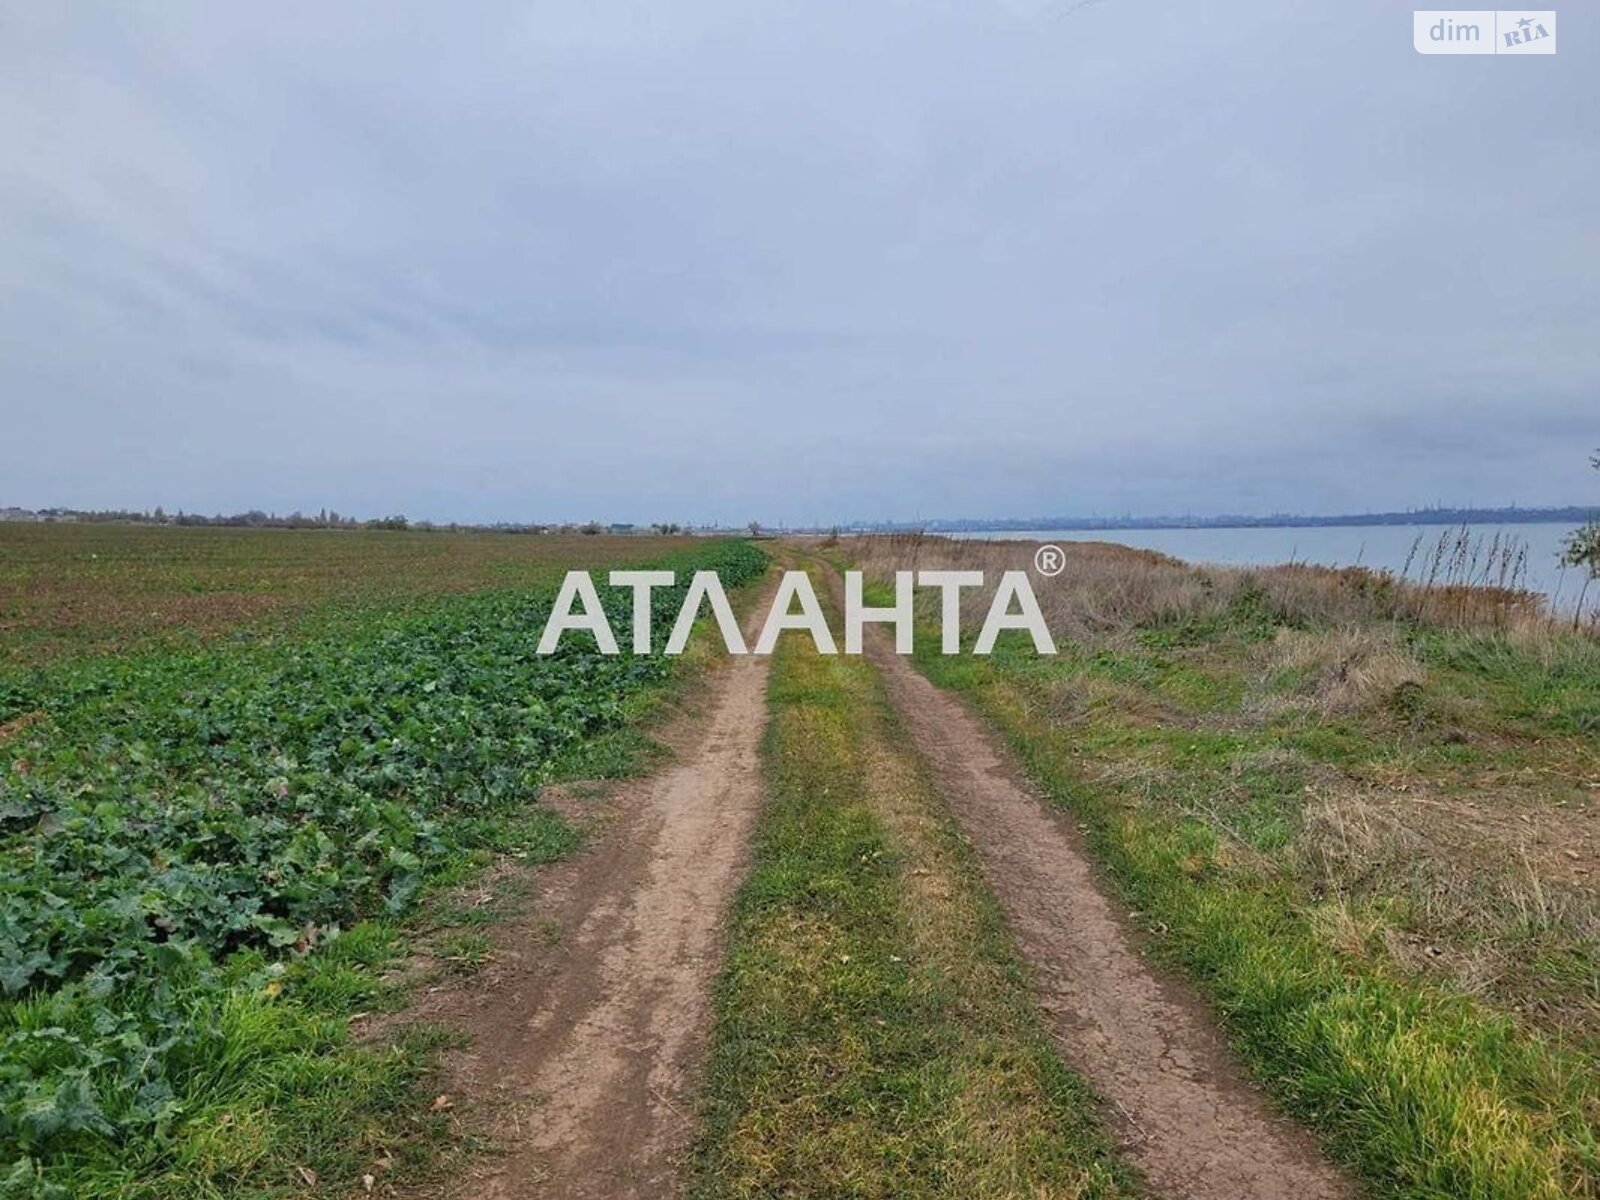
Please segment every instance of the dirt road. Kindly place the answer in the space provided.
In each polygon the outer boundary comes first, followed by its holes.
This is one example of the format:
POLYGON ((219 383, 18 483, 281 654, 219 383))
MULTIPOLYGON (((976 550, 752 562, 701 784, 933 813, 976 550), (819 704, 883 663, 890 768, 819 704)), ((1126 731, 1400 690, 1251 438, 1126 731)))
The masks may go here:
POLYGON ((1089 859, 1072 829, 1031 793, 1009 754, 959 698, 935 687, 894 651, 882 628, 870 628, 864 650, 884 679, 893 705, 917 752, 927 760, 939 791, 972 842, 1030 969, 1034 994, 1066 1057, 1112 1108, 1126 1152, 1160 1195, 1177 1200, 1334 1200, 1354 1192, 1324 1160, 1309 1136, 1276 1114, 1244 1079, 1208 1014, 1184 989, 1150 969, 1097 881, 1089 859))
MULTIPOLYGON (((693 1132, 695 1068, 702 1056, 727 904, 740 881, 762 792, 759 744, 765 725, 768 658, 752 656, 726 662, 712 674, 707 717, 682 732, 678 763, 655 777, 626 785, 611 801, 615 824, 578 858, 542 872, 533 917, 500 930, 504 958, 488 983, 446 997, 431 1015, 461 1026, 473 1041, 450 1061, 447 1086, 482 1114, 505 1152, 450 1183, 444 1194, 462 1199, 668 1197, 678 1189, 677 1160, 693 1132)), ((1175 1200, 1333 1200, 1356 1194, 1304 1131, 1277 1115, 1244 1078, 1207 1011, 1185 988, 1152 970, 1101 884, 1072 827, 1033 796, 1008 752, 959 698, 936 688, 894 652, 881 628, 870 628, 865 646, 912 746, 970 841, 1028 964, 1034 996, 1065 1056, 1103 1098, 1128 1156, 1160 1195, 1175 1200)))
POLYGON ((750 656, 719 665, 709 682, 709 717, 680 732, 679 760, 663 773, 625 786, 611 800, 614 824, 577 858, 542 872, 531 918, 500 930, 504 964, 484 985, 442 1001, 433 1015, 467 1031, 472 1044, 450 1060, 445 1087, 474 1106, 505 1154, 480 1160, 468 1178, 451 1181, 445 1194, 475 1200, 601 1197, 611 1200, 666 1196, 673 1191, 675 1160, 691 1132, 692 1082, 709 1022, 710 988, 719 964, 721 932, 729 901, 743 875, 749 835, 762 796, 758 747, 765 724, 767 659, 750 656))

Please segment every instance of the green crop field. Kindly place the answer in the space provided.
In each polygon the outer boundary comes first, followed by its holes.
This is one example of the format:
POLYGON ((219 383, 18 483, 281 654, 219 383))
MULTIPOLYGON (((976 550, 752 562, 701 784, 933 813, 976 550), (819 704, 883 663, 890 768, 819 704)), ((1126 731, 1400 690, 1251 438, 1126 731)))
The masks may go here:
POLYGON ((194 646, 242 629, 254 635, 294 630, 310 616, 324 621, 347 618, 354 612, 388 611, 434 597, 497 588, 533 587, 553 583, 568 568, 599 569, 693 546, 693 539, 609 535, 199 528, 120 524, 0 522, 0 672, 79 655, 141 648, 194 646))
MULTIPOLYGON (((767 557, 749 543, 365 533, 316 534, 35 527, 9 532, 6 557, 7 654, 56 661, 0 676, 0 1098, 1 1194, 74 1197, 263 1194, 282 1181, 285 1161, 304 1165, 306 1178, 337 1173, 374 1112, 408 1105, 429 1050, 425 1036, 379 1050, 354 1046, 344 1030, 348 1014, 375 1001, 405 920, 431 885, 456 879, 493 854, 547 861, 574 846, 573 830, 536 800, 541 786, 565 772, 604 773, 626 765, 628 747, 607 741, 671 679, 674 659, 602 656, 568 642, 549 658, 533 651, 561 569, 624 562, 717 570, 730 588, 761 574, 767 557), (207 644, 178 649, 144 613, 186 612, 180 597, 253 596, 297 622, 224 628, 216 606, 178 629, 207 644), (75 597, 71 619, 49 612, 51 596, 75 597), (85 653, 124 644, 125 654, 85 653)), ((655 608, 662 624, 677 612, 669 591, 655 608)))

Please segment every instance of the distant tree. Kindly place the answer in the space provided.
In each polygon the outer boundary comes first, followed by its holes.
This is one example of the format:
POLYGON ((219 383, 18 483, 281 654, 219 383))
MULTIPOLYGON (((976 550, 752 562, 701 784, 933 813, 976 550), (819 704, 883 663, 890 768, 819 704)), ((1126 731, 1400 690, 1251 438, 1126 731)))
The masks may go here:
POLYGON ((597 535, 602 532, 602 527, 598 521, 589 521, 581 527, 581 534, 592 536, 597 535))
MULTIPOLYGON (((1567 565, 1586 568, 1588 579, 1600 579, 1600 521, 1590 521, 1570 534, 1565 543, 1562 561, 1567 565)), ((1600 471, 1600 451, 1590 459, 1592 467, 1600 471)))
POLYGON ((751 521, 748 525, 748 532, 752 537, 759 536, 761 532, 761 527, 758 521, 751 521))

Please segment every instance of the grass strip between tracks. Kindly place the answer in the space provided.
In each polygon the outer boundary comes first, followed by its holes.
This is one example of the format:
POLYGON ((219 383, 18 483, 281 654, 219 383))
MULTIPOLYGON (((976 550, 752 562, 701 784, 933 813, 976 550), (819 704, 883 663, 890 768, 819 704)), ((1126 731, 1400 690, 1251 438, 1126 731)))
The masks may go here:
POLYGON ((801 635, 789 635, 777 649, 769 692, 771 722, 765 747, 770 799, 756 834, 752 874, 736 901, 729 960, 720 984, 706 1099, 707 1126, 696 1157, 693 1193, 701 1197, 810 1196, 1124 1196, 1133 1186, 1097 1124, 1092 1097, 1056 1056, 1027 997, 1022 969, 973 859, 898 731, 874 670, 860 658, 819 656, 801 635))

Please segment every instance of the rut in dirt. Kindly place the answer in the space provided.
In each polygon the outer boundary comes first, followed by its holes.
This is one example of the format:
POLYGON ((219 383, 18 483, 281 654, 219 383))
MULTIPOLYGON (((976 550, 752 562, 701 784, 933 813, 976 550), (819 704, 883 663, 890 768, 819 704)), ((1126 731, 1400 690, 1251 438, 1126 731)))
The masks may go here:
POLYGON ((471 1045, 449 1059, 445 1084, 469 1108, 486 1114, 499 1157, 475 1160, 468 1177, 447 1182, 444 1195, 480 1200, 544 1197, 642 1200, 674 1193, 678 1159, 693 1132, 694 1086, 710 1023, 712 982, 721 964, 723 926, 732 896, 744 874, 751 830, 763 795, 759 746, 766 719, 767 659, 750 656, 723 662, 711 675, 710 717, 684 735, 676 764, 649 778, 625 784, 612 803, 616 818, 604 834, 575 859, 541 871, 531 921, 502 933, 511 967, 473 995, 453 997, 432 1017, 465 1030, 471 1045))
POLYGON ((1248 1082, 1203 1005, 1181 985, 1156 973, 1141 956, 1131 933, 1101 889, 1090 859, 1073 831, 1035 797, 1009 754, 959 698, 934 686, 893 650, 881 627, 872 627, 863 648, 881 675, 898 717, 976 853, 1030 970, 1031 989, 1066 1058, 1108 1104, 1126 1155, 1160 1195, 1176 1200, 1337 1200, 1357 1192, 1322 1156, 1311 1135, 1277 1114, 1248 1082))

